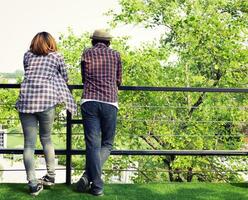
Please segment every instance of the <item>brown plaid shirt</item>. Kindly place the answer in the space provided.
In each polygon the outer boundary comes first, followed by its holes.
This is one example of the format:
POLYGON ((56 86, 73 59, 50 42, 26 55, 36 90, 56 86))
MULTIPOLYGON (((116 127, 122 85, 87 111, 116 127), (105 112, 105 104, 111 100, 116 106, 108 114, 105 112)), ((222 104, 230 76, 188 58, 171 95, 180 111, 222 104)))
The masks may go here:
POLYGON ((82 76, 84 84, 84 88, 83 97, 85 99, 90 99, 107 102, 117 102, 117 98, 118 86, 121 84, 122 70, 121 60, 119 52, 116 51, 108 47, 103 43, 99 43, 94 46, 85 50, 82 55, 82 62, 85 64, 82 64, 82 76))

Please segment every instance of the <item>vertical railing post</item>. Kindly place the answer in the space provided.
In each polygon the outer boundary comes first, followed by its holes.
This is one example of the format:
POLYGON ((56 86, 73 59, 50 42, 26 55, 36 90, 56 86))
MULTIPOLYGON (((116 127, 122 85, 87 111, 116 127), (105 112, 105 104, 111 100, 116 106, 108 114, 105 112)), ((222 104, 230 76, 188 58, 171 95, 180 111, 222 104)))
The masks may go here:
POLYGON ((72 121, 72 116, 70 112, 68 111, 67 110, 66 123, 66 184, 69 185, 71 184, 71 172, 72 164, 71 160, 72 160, 71 156, 72 144, 72 121))

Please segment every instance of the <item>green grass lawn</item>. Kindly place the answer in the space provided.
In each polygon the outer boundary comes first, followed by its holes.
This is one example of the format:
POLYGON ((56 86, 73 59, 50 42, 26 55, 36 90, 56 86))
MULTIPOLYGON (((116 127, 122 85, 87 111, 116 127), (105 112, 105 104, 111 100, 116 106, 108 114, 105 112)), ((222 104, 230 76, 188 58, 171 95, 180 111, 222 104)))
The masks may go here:
POLYGON ((23 135, 19 134, 13 135, 9 134, 8 136, 7 134, 7 148, 16 148, 20 147, 19 148, 23 147, 23 142, 24 138, 23 140, 23 135))
MULTIPOLYGON (((24 143, 23 135, 19 134, 17 135, 13 135, 9 134, 8 136, 7 143, 7 147, 10 148, 23 148, 23 141, 24 143)), ((65 149, 66 147, 66 145, 64 141, 57 135, 52 135, 52 140, 55 148, 58 149, 65 149)), ((36 147, 41 146, 38 136, 37 138, 37 143, 36 147)))
MULTIPOLYGON (((163 184, 105 184, 105 195, 102 197, 95 197, 88 194, 79 193, 75 192, 73 186, 67 186, 63 184, 56 185, 53 189, 49 190, 45 190, 41 192, 39 196, 35 197, 36 200, 91 200, 95 199, 110 200, 248 200, 248 184, 236 184, 214 183, 167 183, 163 184)), ((19 200, 34 199, 27 192, 28 190, 26 184, 0 184, 0 200, 19 200)))

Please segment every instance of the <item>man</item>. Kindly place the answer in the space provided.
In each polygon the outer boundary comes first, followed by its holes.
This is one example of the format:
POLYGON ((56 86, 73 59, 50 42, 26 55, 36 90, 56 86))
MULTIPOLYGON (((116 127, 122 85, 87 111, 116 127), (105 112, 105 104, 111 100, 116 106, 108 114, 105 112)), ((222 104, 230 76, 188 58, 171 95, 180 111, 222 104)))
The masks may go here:
POLYGON ((112 37, 106 30, 96 30, 91 37, 92 41, 92 47, 85 50, 82 55, 81 65, 82 79, 84 86, 84 90, 82 100, 81 109, 83 120, 86 149, 86 165, 85 172, 77 183, 77 187, 78 191, 83 192, 89 191, 92 194, 96 196, 103 196, 103 181, 101 178, 102 170, 102 166, 109 156, 112 148, 115 134, 118 105, 117 98, 118 87, 121 83, 122 72, 122 68, 120 54, 116 51, 110 48, 109 48, 112 37))

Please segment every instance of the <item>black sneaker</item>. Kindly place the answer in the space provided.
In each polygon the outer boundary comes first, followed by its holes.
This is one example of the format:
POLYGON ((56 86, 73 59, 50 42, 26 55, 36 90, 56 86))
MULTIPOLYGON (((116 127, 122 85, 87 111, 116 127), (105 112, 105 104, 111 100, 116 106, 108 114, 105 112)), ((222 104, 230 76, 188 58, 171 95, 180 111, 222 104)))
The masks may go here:
POLYGON ((103 190, 97 190, 99 191, 91 190, 90 189, 90 194, 91 194, 95 196, 100 196, 98 197, 103 196, 104 196, 103 190))
POLYGON ((33 196, 37 196, 43 189, 43 185, 40 183, 36 184, 38 185, 31 187, 30 185, 29 190, 31 195, 33 196))
POLYGON ((83 175, 76 184, 76 188, 78 192, 84 192, 82 193, 87 192, 88 192, 90 188, 90 184, 88 180, 87 176, 83 175))
POLYGON ((55 178, 53 177, 51 177, 47 175, 44 176, 38 180, 45 186, 51 186, 55 185, 55 178))

